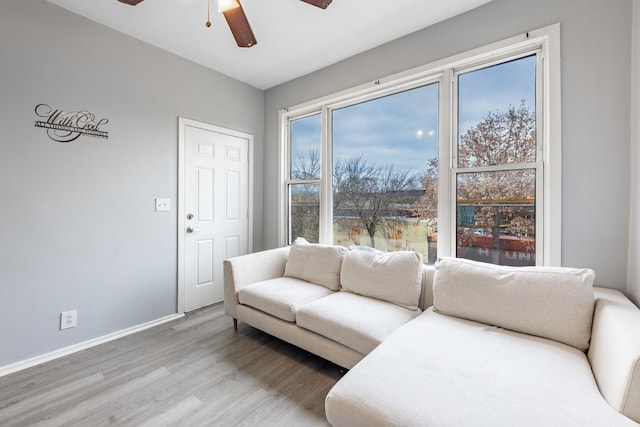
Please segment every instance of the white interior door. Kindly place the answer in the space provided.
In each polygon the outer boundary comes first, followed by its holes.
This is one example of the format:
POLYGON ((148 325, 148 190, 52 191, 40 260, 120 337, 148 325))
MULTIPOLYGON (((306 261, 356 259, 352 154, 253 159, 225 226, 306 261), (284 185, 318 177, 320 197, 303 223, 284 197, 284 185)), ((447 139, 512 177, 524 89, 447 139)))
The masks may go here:
POLYGON ((247 253, 249 248, 249 138, 232 131, 192 121, 181 120, 181 137, 183 141, 184 157, 183 181, 184 185, 184 205, 180 210, 183 237, 184 311, 190 311, 223 300, 223 259, 247 253))

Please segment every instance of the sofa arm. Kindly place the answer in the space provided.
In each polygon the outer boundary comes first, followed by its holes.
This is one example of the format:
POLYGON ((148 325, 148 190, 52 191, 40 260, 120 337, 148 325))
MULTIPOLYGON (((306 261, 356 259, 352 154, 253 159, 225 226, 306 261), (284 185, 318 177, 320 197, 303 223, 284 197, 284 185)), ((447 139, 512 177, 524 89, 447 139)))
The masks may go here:
POLYGON ((640 423, 640 310, 620 292, 615 290, 602 288, 594 288, 594 293, 596 300, 593 323, 590 348, 588 352, 588 358, 601 393, 611 406, 619 412, 635 421, 640 423))
POLYGON ((243 287, 256 282, 267 280, 283 276, 289 252, 290 247, 283 247, 235 257, 224 260, 224 303, 225 313, 236 320, 236 308, 238 304, 237 291, 243 287))

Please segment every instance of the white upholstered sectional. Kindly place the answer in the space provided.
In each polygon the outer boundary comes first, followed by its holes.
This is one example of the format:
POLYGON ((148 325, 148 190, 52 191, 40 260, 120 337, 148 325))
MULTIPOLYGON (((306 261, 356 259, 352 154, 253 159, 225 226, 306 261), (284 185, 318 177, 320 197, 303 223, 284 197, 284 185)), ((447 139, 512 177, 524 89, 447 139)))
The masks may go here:
POLYGON ((396 329, 421 314, 423 309, 431 305, 431 277, 434 269, 423 266, 421 256, 412 252, 395 253, 392 260, 389 254, 365 250, 348 250, 339 246, 310 245, 303 242, 289 247, 275 249, 233 258, 225 260, 225 313, 234 319, 242 321, 344 367, 351 368, 396 329), (397 292, 389 292, 389 282, 395 283, 397 292))
POLYGON ((640 311, 618 291, 592 287, 593 272, 584 269, 518 268, 499 267, 462 260, 444 259, 437 264, 433 284, 433 306, 412 321, 399 328, 337 383, 326 398, 326 417, 333 426, 635 426, 640 419, 640 401, 637 392, 640 381, 640 311))
MULTIPOLYGON (((347 261, 346 288, 330 289, 335 280, 319 285, 285 275, 290 248, 280 248, 225 261, 225 313, 350 369, 326 396, 326 419, 335 426, 637 426, 640 421, 640 310, 618 291, 592 287, 593 271, 584 269, 498 267, 464 260, 443 259, 434 267, 420 265, 415 287, 407 286, 410 274, 385 276, 383 262, 373 262, 372 274, 367 274, 370 254, 342 252, 347 261), (396 296, 392 293, 394 278, 405 282, 396 296), (368 289, 365 280, 378 282, 368 289), (358 264, 354 270, 349 265, 350 261, 358 264), (355 283, 347 276, 355 274, 355 283)), ((321 263, 313 263, 310 275, 321 274, 321 263)), ((411 258, 405 258, 406 268, 411 269, 411 258)), ((298 258, 301 253, 294 248, 292 254, 298 258)), ((333 269, 333 279, 341 276, 333 269)))

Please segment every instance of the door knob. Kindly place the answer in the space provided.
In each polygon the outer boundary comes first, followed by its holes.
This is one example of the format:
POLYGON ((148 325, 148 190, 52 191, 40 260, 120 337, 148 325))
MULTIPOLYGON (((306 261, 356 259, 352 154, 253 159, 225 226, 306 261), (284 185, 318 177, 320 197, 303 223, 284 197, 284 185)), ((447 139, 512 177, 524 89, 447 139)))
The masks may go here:
POLYGON ((200 231, 199 229, 195 229, 190 226, 186 228, 186 232, 189 233, 201 232, 200 231))

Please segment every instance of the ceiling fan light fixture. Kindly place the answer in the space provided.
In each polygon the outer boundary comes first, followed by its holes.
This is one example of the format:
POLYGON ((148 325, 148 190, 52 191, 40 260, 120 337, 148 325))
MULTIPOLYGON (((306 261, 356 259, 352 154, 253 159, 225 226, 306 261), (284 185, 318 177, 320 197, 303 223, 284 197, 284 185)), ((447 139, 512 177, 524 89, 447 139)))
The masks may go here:
POLYGON ((237 8, 241 6, 237 0, 217 0, 218 7, 218 11, 219 13, 223 13, 237 8))

